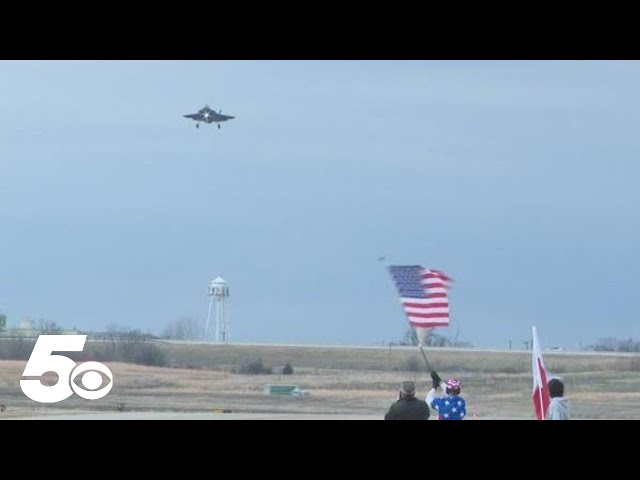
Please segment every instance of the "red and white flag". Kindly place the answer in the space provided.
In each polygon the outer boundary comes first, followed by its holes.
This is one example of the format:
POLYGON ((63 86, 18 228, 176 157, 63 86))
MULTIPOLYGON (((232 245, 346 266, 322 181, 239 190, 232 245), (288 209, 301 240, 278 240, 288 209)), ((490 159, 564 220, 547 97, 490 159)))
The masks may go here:
POLYGON ((538 339, 536 327, 532 327, 533 334, 532 341, 532 362, 533 384, 533 392, 532 396, 534 405, 535 415, 538 420, 544 420, 546 416, 547 410, 550 402, 550 398, 547 380, 547 372, 543 362, 540 346, 538 339))

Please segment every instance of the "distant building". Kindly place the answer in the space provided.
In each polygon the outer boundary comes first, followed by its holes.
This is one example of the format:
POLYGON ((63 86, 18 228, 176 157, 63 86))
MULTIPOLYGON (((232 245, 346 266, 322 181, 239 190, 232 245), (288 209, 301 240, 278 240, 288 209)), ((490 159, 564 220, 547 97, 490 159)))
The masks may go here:
POLYGON ((0 336, 5 337, 19 337, 36 338, 42 334, 56 334, 60 335, 75 334, 79 333, 75 330, 58 329, 47 331, 45 327, 41 324, 37 324, 32 319, 25 317, 21 320, 17 327, 7 327, 7 316, 0 313, 0 336))
POLYGON ((27 331, 31 330, 35 330, 34 323, 32 320, 27 317, 24 317, 21 321, 18 327, 19 330, 27 330, 27 331))

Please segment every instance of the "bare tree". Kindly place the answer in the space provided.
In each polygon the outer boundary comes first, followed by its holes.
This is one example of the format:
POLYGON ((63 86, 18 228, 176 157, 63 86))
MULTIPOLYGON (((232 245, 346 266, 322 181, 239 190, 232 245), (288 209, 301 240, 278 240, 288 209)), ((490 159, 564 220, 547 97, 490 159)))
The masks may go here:
MULTIPOLYGON (((459 328, 454 340, 452 340, 445 336, 437 334, 432 331, 430 331, 425 341, 425 346, 438 347, 473 347, 472 343, 460 340, 459 339, 459 328)), ((415 330, 413 328, 409 327, 399 344, 407 346, 418 346, 418 341, 415 330)))
POLYGON ((609 337, 601 338, 593 345, 586 346, 586 350, 601 351, 636 352, 640 351, 640 343, 631 338, 625 339, 621 339, 609 337))
POLYGON ((54 321, 43 319, 39 319, 36 329, 40 331, 42 334, 49 335, 54 334, 58 334, 62 332, 62 328, 54 321))
POLYGON ((172 322, 167 325, 162 334, 162 338, 181 340, 190 340, 202 338, 203 334, 203 327, 202 322, 192 317, 182 317, 172 322))
POLYGON ((127 327, 123 327, 113 323, 107 325, 106 330, 106 337, 113 341, 120 340, 132 341, 145 340, 150 340, 157 337, 150 333, 145 333, 138 329, 134 329, 127 327))

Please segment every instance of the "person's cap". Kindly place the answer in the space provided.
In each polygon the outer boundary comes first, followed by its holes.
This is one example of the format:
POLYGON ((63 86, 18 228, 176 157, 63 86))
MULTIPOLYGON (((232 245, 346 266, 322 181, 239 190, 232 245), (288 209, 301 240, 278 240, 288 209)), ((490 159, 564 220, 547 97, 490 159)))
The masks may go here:
POLYGON ((460 389, 461 384, 459 380, 452 378, 453 379, 449 379, 446 383, 446 387, 453 390, 458 389, 460 389))
POLYGON ((400 390, 402 394, 407 395, 414 395, 416 390, 415 382, 411 381, 405 381, 401 383, 401 388, 400 390))

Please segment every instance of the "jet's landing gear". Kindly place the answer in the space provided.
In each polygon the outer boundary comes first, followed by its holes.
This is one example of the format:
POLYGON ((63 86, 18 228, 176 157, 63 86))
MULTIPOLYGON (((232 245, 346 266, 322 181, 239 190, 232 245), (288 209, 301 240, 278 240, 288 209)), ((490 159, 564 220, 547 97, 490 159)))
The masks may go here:
POLYGON ((218 124, 217 126, 219 130, 221 128, 222 127, 218 124))
POLYGON ((196 128, 199 128, 199 124, 196 124, 196 128))

